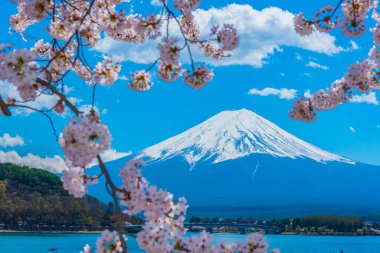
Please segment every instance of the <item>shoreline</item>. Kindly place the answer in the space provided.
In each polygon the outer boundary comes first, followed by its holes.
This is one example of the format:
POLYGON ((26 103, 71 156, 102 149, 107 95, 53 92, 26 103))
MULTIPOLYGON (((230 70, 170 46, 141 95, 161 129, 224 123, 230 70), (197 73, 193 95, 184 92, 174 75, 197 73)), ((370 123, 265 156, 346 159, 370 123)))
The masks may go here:
POLYGON ((46 234, 101 234, 102 232, 102 230, 96 231, 88 231, 84 230, 78 231, 65 231, 61 230, 51 231, 36 231, 18 230, 0 230, 0 234, 5 233, 27 233, 46 234))
MULTIPOLYGON (((101 234, 102 232, 101 230, 97 231, 88 231, 84 230, 78 231, 36 231, 16 230, 0 230, 0 235, 3 234, 31 233, 32 234, 101 234)), ((262 234, 265 236, 270 235, 287 236, 291 235, 292 236, 312 236, 325 237, 332 236, 341 237, 348 236, 357 237, 376 236, 380 236, 379 234, 315 234, 285 233, 281 233, 277 234, 262 234)), ((229 234, 234 235, 238 234, 243 235, 249 235, 247 234, 234 233, 222 232, 215 232, 212 234, 229 234)), ((198 233, 196 232, 189 232, 192 233, 198 233)))

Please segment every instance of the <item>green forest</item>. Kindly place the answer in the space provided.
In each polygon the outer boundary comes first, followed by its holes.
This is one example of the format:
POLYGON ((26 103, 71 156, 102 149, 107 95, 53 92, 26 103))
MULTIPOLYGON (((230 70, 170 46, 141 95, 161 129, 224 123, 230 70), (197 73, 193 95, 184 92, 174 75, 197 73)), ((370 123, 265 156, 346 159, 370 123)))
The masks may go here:
POLYGON ((81 230, 85 229, 94 230, 100 229, 112 225, 112 214, 113 206, 104 204, 94 197, 88 196, 82 199, 77 199, 71 196, 64 190, 59 177, 47 171, 6 163, 0 165, 0 229, 29 230, 81 230))

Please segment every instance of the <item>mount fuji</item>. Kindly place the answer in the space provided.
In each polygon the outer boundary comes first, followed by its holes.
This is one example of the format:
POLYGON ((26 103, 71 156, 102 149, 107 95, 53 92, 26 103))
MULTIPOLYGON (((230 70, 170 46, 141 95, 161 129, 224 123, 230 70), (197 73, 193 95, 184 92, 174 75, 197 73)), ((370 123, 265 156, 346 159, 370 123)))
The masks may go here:
POLYGON ((176 157, 181 157, 192 166, 196 166, 200 161, 207 161, 213 163, 218 163, 236 159, 255 154, 267 154, 275 157, 302 158, 308 158, 319 162, 336 161, 341 162, 352 163, 354 162, 334 154, 327 152, 299 139, 283 130, 269 121, 251 111, 244 109, 233 111, 224 111, 200 124, 182 133, 146 149, 140 152, 137 157, 146 159, 147 163, 160 162, 176 157))
MULTIPOLYGON (((360 163, 323 150, 296 137, 255 113, 245 109, 222 112, 180 134, 170 138, 136 153, 107 164, 116 180, 119 169, 129 160, 136 158, 142 159, 148 164, 142 171, 150 182, 174 193, 175 197, 185 196, 190 203, 189 215, 210 216, 240 216, 266 218, 292 217, 306 215, 337 215, 380 216, 380 189, 378 185, 380 178, 380 167, 360 163)), ((96 187, 89 192, 104 200, 106 199, 105 192, 96 187)))

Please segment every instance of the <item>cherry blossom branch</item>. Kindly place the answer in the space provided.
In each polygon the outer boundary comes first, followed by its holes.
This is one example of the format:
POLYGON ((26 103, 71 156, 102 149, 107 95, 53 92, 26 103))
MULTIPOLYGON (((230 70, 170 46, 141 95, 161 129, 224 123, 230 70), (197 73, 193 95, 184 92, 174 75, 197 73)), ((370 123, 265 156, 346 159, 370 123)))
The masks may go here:
POLYGON ((108 185, 110 186, 111 190, 111 196, 113 200, 115 206, 115 210, 116 220, 115 227, 119 234, 122 246, 125 252, 127 252, 127 247, 122 231, 123 233, 123 218, 124 216, 120 208, 119 201, 117 195, 117 188, 114 184, 107 169, 104 164, 100 156, 98 154, 97 158, 100 168, 106 179, 108 185))
POLYGON ((64 94, 60 92, 52 85, 48 82, 42 79, 38 78, 37 81, 40 84, 44 86, 49 89, 61 99, 74 113, 77 117, 78 116, 80 115, 80 111, 70 102, 64 94))
POLYGON ((8 106, 3 99, 1 95, 0 96, 0 112, 2 112, 5 114, 3 115, 10 116, 11 116, 11 113, 8 107, 8 106))
POLYGON ((96 1, 97 0, 92 0, 90 4, 88 9, 87 10, 84 14, 79 22, 79 24, 76 29, 72 34, 64 45, 60 50, 60 51, 56 53, 56 55, 52 58, 50 60, 46 67, 46 70, 48 67, 60 54, 61 53, 67 48, 72 40, 79 30, 81 26, 85 20, 88 15, 90 14, 91 10, 94 5, 96 1))
POLYGON ((305 18, 302 12, 296 15, 294 19, 294 26, 297 33, 302 36, 307 36, 316 31, 327 33, 332 32, 334 28, 341 27, 343 34, 347 37, 351 37, 355 38, 361 36, 367 31, 366 26, 366 21, 370 16, 377 23, 370 30, 373 37, 373 46, 368 55, 369 56, 360 62, 354 62, 348 67, 348 71, 343 76, 332 83, 330 87, 318 91, 314 94, 307 97, 302 97, 296 100, 290 112, 290 118, 301 121, 310 122, 315 121, 319 111, 335 109, 338 106, 351 100, 355 92, 365 93, 380 89, 379 78, 378 74, 380 67, 380 16, 377 9, 378 5, 377 1, 370 0, 366 1, 355 1, 357 0, 346 1, 340 0, 336 7, 326 6, 319 9, 314 15, 314 22, 305 18), (342 13, 345 17, 341 20, 331 21, 331 16, 334 16, 340 6, 342 6, 342 13), (372 10, 372 15, 369 14, 372 10))
MULTIPOLYGON (((119 202, 117 195, 117 188, 112 180, 108 171, 100 155, 95 158, 97 158, 99 165, 101 169, 101 175, 105 176, 107 184, 111 189, 111 196, 113 200, 115 207, 116 220, 115 225, 115 229, 118 231, 123 248, 127 252, 127 246, 122 233, 126 233, 123 228, 123 224, 124 216, 122 212, 120 207, 119 202)), ((64 94, 60 92, 53 86, 48 82, 41 79, 36 80, 42 85, 49 89, 61 99, 75 114, 75 115, 79 116, 80 112, 67 98, 64 94)), ((45 113, 41 112, 46 116, 52 121, 50 117, 45 113)), ((134 237, 133 235, 127 234, 130 236, 134 237)), ((54 135, 58 138, 56 134, 54 135)))
POLYGON ((331 15, 331 17, 335 15, 336 12, 341 5, 343 1, 344 0, 340 0, 338 4, 336 6, 334 10, 331 15))

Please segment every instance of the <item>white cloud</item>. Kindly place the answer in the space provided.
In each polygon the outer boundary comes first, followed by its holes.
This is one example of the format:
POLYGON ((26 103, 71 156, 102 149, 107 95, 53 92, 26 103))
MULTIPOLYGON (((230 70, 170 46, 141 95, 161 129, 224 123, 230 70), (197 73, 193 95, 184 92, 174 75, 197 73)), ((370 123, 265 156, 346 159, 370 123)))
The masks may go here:
POLYGON ((96 111, 99 114, 103 114, 103 115, 108 113, 108 110, 106 109, 98 110, 100 109, 96 106, 93 107, 91 104, 85 104, 78 107, 78 109, 79 111, 86 115, 87 114, 89 114, 92 109, 96 111))
POLYGON ((312 94, 311 94, 310 90, 306 90, 303 95, 305 98, 312 98, 312 94))
POLYGON ((5 147, 9 147, 22 146, 26 143, 24 143, 24 139, 21 136, 17 135, 14 137, 10 136, 8 133, 4 133, 2 137, 0 135, 0 146, 5 147))
POLYGON ((309 62, 305 65, 312 68, 318 68, 323 70, 327 70, 329 69, 328 66, 322 65, 312 61, 309 62))
POLYGON ((49 171, 53 173, 58 173, 63 171, 67 167, 62 157, 56 155, 52 157, 42 157, 29 153, 25 156, 20 156, 16 151, 12 151, 6 152, 0 150, 0 163, 7 163, 7 162, 20 165, 27 166, 32 168, 36 168, 43 169, 49 171))
POLYGON ((359 48, 359 47, 355 41, 351 40, 350 40, 349 44, 350 42, 350 48, 349 46, 348 51, 352 51, 360 49, 359 48))
POLYGON ((296 60, 299 61, 303 60, 303 57, 298 53, 296 53, 295 56, 296 60))
POLYGON ((379 103, 378 98, 377 100, 376 93, 374 92, 368 92, 370 93, 359 95, 354 95, 350 100, 350 102, 355 103, 364 103, 378 105, 379 103))
MULTIPOLYGON (((293 26, 293 20, 294 14, 276 7, 271 7, 261 10, 257 10, 249 5, 232 4, 220 9, 216 8, 211 8, 208 10, 198 9, 194 12, 194 16, 200 26, 201 34, 205 35, 209 34, 211 26, 218 24, 229 23, 234 25, 238 31, 241 43, 235 51, 232 57, 219 61, 203 56, 201 52, 194 47, 194 59, 214 65, 250 65, 256 67, 260 67, 268 61, 266 59, 277 51, 281 51, 283 47, 288 46, 296 47, 316 52, 332 55, 345 50, 342 47, 335 45, 336 38, 328 34, 317 32, 310 36, 304 36, 302 37, 295 33, 293 26)), ((106 37, 97 44, 96 49, 101 52, 112 55, 115 58, 122 61, 131 61, 136 63, 147 64, 152 62, 158 58, 157 41, 149 41, 144 44, 136 44, 117 41, 110 38, 106 37)), ((173 22, 171 31, 173 35, 179 36, 180 33, 173 22)), ((183 55, 183 60, 188 61, 187 55, 183 55)))
POLYGON ((356 133, 356 129, 354 127, 350 126, 349 125, 349 129, 352 133, 356 133))
POLYGON ((277 96, 281 99, 285 99, 288 100, 296 98, 297 90, 293 89, 281 88, 283 89, 277 89, 268 87, 261 90, 256 89, 254 88, 250 90, 249 90, 248 94, 251 95, 255 95, 264 96, 273 95, 277 96))
POLYGON ((120 80, 129 80, 129 78, 128 77, 124 75, 121 75, 117 78, 120 80))
POLYGON ((150 3, 155 6, 162 6, 162 1, 160 0, 151 0, 150 3))
MULTIPOLYGON (((131 154, 133 152, 119 152, 114 149, 109 149, 100 154, 103 161, 104 162, 109 162, 115 160, 116 160, 123 157, 131 154)), ((96 159, 95 159, 87 166, 88 168, 98 165, 98 163, 96 159)))

